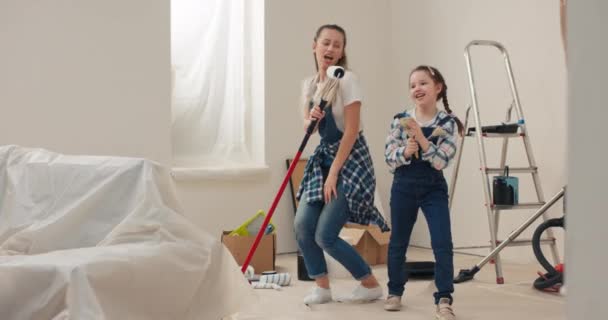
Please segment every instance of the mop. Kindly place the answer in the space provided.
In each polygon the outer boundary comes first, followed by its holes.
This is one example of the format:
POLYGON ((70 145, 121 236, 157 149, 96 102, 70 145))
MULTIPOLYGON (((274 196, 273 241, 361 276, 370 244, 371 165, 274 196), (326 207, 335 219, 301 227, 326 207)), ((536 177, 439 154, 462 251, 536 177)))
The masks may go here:
MULTIPOLYGON (((318 119, 314 119, 308 127, 306 133, 282 183, 266 216, 251 248, 241 268, 241 272, 245 273, 257 248, 280 199, 304 149, 318 122, 318 119)), ((345 73, 344 68, 337 66, 332 66, 327 69, 327 80, 321 89, 316 93, 318 93, 314 98, 320 99, 319 108, 323 111, 327 104, 333 101, 339 86, 339 79, 343 77, 345 73)))

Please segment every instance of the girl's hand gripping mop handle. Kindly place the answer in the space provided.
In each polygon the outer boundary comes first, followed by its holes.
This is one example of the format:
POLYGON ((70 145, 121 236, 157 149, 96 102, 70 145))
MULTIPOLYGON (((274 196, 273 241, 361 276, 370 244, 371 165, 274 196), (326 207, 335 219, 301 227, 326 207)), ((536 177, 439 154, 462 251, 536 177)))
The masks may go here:
MULTIPOLYGON (((310 124, 298 150, 278 191, 267 214, 252 246, 241 268, 241 272, 245 273, 262 238, 281 197, 300 157, 306 145, 318 122, 318 119, 314 119, 310 124)), ((321 97, 319 107, 322 112, 329 102, 333 100, 337 90, 339 79, 343 77, 345 72, 343 68, 338 66, 333 66, 327 69, 327 73, 328 79, 321 91, 321 97)))

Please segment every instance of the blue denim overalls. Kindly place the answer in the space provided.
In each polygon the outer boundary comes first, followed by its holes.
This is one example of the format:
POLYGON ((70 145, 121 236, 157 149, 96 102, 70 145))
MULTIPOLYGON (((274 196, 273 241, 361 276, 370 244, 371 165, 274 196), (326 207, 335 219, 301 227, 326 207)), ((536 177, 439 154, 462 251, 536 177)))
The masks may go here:
MULTIPOLYGON (((320 121, 318 130, 321 137, 321 143, 325 143, 330 144, 334 143, 338 141, 343 137, 343 133, 338 128, 333 114, 331 104, 324 109, 326 115, 320 121)), ((326 180, 329 170, 333 161, 332 159, 323 159, 321 164, 323 175, 324 181, 326 180)))
MULTIPOLYGON (((407 278, 405 267, 405 257, 413 227, 416 221, 419 208, 421 208, 427 221, 430 233, 432 246, 435 258, 435 282, 437 289, 434 295, 436 305, 440 298, 447 297, 452 301, 453 285, 453 250, 448 203, 448 188, 442 171, 432 167, 430 162, 422 159, 422 151, 419 150, 418 158, 412 156, 410 164, 400 166, 395 170, 390 199, 392 230, 388 253, 389 295, 402 296, 407 278)), ((421 127, 424 137, 429 137, 435 127, 421 127)), ((441 126, 452 118, 446 117, 436 125, 441 126)), ((438 138, 434 137, 428 140, 436 146, 438 138)))

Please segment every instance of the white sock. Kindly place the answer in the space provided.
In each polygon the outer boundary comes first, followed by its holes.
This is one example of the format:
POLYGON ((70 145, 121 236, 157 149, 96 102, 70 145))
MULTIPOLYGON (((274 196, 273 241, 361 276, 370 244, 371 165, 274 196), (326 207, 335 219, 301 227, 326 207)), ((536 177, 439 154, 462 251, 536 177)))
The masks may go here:
POLYGON ((308 305, 313 304, 321 304, 329 302, 332 300, 331 289, 327 289, 316 286, 317 287, 313 288, 312 292, 304 298, 304 303, 308 305))
POLYGON ((367 288, 359 284, 352 293, 351 296, 346 299, 350 302, 358 303, 362 303, 369 302, 379 299, 383 296, 383 292, 381 287, 379 286, 372 288, 367 288))

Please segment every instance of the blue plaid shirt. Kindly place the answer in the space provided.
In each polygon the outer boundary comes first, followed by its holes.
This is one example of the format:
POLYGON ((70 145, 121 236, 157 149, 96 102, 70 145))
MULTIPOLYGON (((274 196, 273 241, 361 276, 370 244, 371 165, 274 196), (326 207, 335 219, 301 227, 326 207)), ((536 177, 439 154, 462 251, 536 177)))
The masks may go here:
MULTIPOLYGON (((349 221, 357 224, 368 225, 371 223, 378 225, 382 231, 389 231, 390 229, 382 216, 374 204, 374 195, 376 183, 374 171, 372 162, 367 144, 363 135, 359 135, 348 158, 345 162, 340 172, 344 190, 350 212, 350 216, 349 221)), ((309 202, 320 201, 324 201, 323 190, 323 176, 321 166, 323 159, 334 159, 339 147, 340 141, 333 143, 328 143, 322 142, 318 145, 313 154, 309 159, 304 170, 304 175, 298 192, 296 197, 299 201, 304 193, 306 198, 309 202)))
MULTIPOLYGON (((457 146, 456 141, 457 126, 455 121, 445 111, 439 111, 434 121, 429 127, 435 127, 440 123, 444 123, 440 126, 445 130, 446 135, 438 137, 437 144, 430 143, 427 152, 422 152, 422 160, 428 161, 436 170, 441 170, 446 168, 454 157, 456 153, 457 146)), ((397 115, 392 121, 389 133, 386 139, 385 148, 385 160, 390 168, 390 172, 394 172, 397 167, 404 165, 409 165, 411 160, 405 158, 404 153, 407 143, 408 136, 406 130, 400 123, 400 118, 410 116, 410 112, 404 112, 397 115)))

